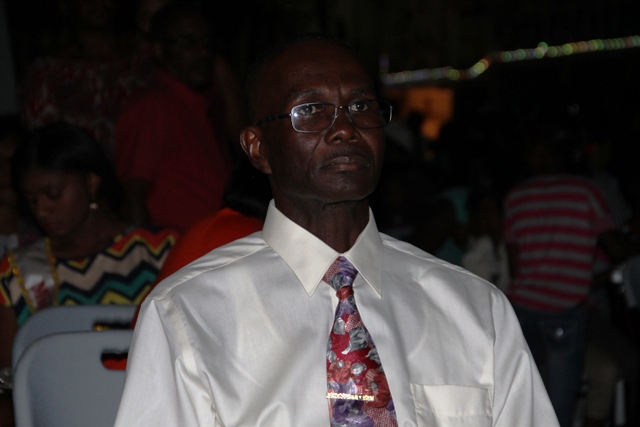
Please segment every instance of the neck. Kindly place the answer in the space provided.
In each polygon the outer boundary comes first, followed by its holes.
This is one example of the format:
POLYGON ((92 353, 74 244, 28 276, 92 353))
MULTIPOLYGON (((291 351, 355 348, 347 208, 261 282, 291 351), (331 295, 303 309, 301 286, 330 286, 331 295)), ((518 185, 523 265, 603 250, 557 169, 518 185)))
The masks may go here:
POLYGON ((107 246, 124 228, 124 224, 120 223, 110 212, 101 209, 90 213, 84 222, 77 229, 65 236, 55 236, 50 238, 52 250, 56 256, 60 256, 68 258, 80 258, 98 252, 107 246))
POLYGON ((343 253, 349 250, 367 225, 369 220, 369 207, 367 199, 351 202, 328 203, 330 204, 316 203, 298 204, 294 207, 286 203, 278 203, 277 198, 275 204, 281 212, 293 221, 313 234, 339 253, 343 253))

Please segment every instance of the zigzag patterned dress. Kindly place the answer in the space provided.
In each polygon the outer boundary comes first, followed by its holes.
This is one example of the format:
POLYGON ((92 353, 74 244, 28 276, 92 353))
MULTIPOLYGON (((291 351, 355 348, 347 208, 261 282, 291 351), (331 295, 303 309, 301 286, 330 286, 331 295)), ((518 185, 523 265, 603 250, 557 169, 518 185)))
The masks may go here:
POLYGON ((0 259, 0 304, 13 308, 19 325, 23 324, 30 315, 37 310, 52 305, 104 304, 129 304, 138 305, 147 293, 155 279, 170 250, 174 245, 178 235, 172 230, 137 226, 130 226, 127 230, 114 238, 111 244, 99 252, 80 259, 54 258, 48 254, 48 245, 46 239, 41 239, 30 245, 17 249, 0 259))

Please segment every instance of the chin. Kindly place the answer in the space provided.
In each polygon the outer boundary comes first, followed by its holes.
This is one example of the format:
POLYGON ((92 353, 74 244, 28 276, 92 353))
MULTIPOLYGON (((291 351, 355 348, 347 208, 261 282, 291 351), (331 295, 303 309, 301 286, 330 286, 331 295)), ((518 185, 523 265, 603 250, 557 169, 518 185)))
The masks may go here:
POLYGON ((367 197, 375 190, 376 184, 372 179, 368 178, 363 183, 359 180, 350 179, 340 180, 329 188, 329 192, 335 196, 339 196, 346 199, 346 200, 357 201, 361 200, 367 197))
POLYGON ((341 203, 360 202, 367 199, 373 191, 366 190, 362 189, 338 189, 334 188, 334 189, 328 191, 326 199, 331 203, 341 203))

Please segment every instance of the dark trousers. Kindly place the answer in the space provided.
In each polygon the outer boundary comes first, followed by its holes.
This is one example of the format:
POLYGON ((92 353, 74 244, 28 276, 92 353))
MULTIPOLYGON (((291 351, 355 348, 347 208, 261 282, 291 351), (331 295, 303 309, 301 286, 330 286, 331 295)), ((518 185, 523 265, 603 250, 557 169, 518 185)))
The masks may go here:
POLYGON ((556 312, 536 311, 513 306, 521 325, 522 330, 540 372, 561 427, 571 427, 574 407, 582 379, 583 365, 586 348, 586 332, 587 310, 585 306, 581 306, 556 312))

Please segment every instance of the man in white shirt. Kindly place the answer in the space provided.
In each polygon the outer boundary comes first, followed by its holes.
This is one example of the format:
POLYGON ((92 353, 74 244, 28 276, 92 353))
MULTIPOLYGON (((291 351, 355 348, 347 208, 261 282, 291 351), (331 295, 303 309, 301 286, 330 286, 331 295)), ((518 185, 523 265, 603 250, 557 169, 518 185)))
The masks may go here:
MULTIPOLYGON (((274 196, 262 231, 217 249, 164 280, 143 303, 129 357, 127 380, 116 426, 235 426, 321 427, 356 424, 330 416, 327 382, 328 335, 334 326, 334 310, 339 303, 334 290, 322 281, 326 271, 340 255, 358 269, 353 286, 359 313, 382 364, 392 399, 387 408, 393 419, 389 426, 557 426, 555 415, 508 301, 495 287, 460 268, 452 266, 412 246, 379 233, 367 201, 379 178, 384 148, 384 127, 391 118, 388 104, 377 100, 371 79, 350 49, 330 39, 301 38, 272 50, 256 66, 249 81, 250 104, 255 125, 244 128, 240 143, 256 168, 269 175, 274 196)), ((362 426, 382 425, 367 418, 362 426)))

